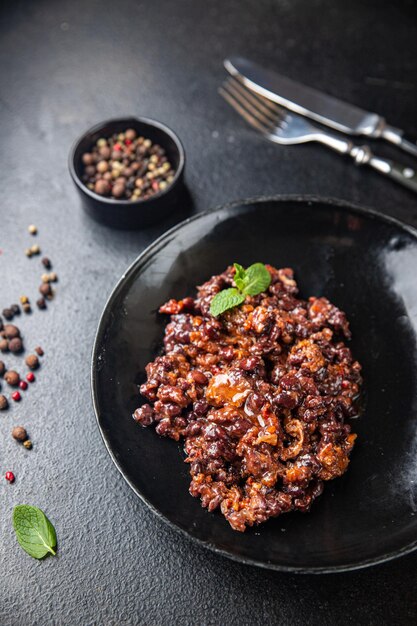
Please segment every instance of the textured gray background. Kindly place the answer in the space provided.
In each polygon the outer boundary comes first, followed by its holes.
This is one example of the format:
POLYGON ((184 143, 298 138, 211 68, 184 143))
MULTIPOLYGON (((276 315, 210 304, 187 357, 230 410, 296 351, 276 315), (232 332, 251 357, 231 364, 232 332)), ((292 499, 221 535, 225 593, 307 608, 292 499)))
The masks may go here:
MULTIPOLYGON (((55 1, 46 1, 3 3, 0 20, 0 116, 1 130, 0 309, 25 293, 35 298, 41 270, 38 258, 29 260, 22 254, 30 239, 25 228, 33 221, 39 228, 39 244, 53 260, 60 279, 56 299, 47 310, 21 320, 27 347, 41 343, 47 353, 37 381, 17 407, 0 418, 0 475, 12 468, 18 478, 13 486, 0 479, 0 626, 35 625, 142 625, 363 624, 413 624, 416 619, 417 555, 364 571, 334 576, 313 577, 276 574, 233 563, 196 546, 158 521, 129 489, 110 460, 97 429, 91 405, 89 383, 90 353, 99 316, 114 283, 141 250, 177 219, 138 233, 111 231, 84 218, 65 163, 72 140, 88 126, 107 117, 133 113, 158 118, 174 128, 184 141, 188 159, 186 177, 197 210, 260 193, 314 193, 361 202, 417 225, 417 198, 372 173, 359 169, 317 146, 278 148, 263 142, 241 123, 215 93, 223 75, 221 61, 225 55, 240 52, 312 84, 385 114, 390 121, 416 134, 417 21, 413 2, 294 0, 254 0, 55 1), (59 539, 59 556, 37 563, 17 547, 11 525, 11 508, 22 501, 42 507, 55 524, 59 539), (13 423, 25 424, 36 445, 31 453, 18 446, 9 435, 13 423)), ((377 147, 387 155, 395 154, 390 148, 377 147)))

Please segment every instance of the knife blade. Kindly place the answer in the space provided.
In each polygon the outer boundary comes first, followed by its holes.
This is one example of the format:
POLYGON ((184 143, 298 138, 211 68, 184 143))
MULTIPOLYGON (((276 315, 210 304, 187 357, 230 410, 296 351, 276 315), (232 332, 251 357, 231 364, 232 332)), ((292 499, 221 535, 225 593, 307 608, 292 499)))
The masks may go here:
POLYGON ((295 81, 270 70, 264 68, 242 57, 230 57, 224 61, 224 66, 229 73, 257 93, 298 114, 305 116, 340 132, 352 135, 374 138, 381 138, 396 145, 412 155, 417 156, 417 143, 405 139, 402 130, 390 126, 382 116, 365 110, 295 81))

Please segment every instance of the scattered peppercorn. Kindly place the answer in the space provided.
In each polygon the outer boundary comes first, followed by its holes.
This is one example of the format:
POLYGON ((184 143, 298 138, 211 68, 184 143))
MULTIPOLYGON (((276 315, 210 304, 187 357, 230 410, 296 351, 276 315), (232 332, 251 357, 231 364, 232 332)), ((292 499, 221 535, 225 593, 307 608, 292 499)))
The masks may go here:
POLYGON ((20 380, 19 384, 19 388, 22 390, 26 390, 28 387, 28 383, 25 381, 24 380, 20 380))
POLYGON ((57 274, 55 272, 51 272, 49 275, 49 281, 52 282, 57 282, 58 278, 57 274))
POLYGON ((4 308, 2 312, 3 315, 6 320, 10 320, 12 319, 14 315, 12 310, 10 309, 12 308, 4 308))
POLYGON ((30 258, 33 254, 30 248, 26 248, 28 249, 25 249, 25 255, 30 258))
POLYGON ((28 228, 29 233, 32 235, 36 235, 38 231, 36 226, 32 224, 28 228))
POLYGON ((31 440, 27 439, 28 440, 23 441, 23 446, 27 449, 32 449, 33 445, 31 440))
POLYGON ((19 402, 21 399, 21 393, 20 395, 19 391, 14 391, 11 396, 12 398, 15 402, 19 402))
POLYGON ((33 372, 28 372, 26 376, 27 381, 31 383, 35 382, 36 378, 33 372))
POLYGON ((13 315, 20 315, 21 311, 20 312, 20 308, 18 304, 14 304, 10 306, 10 308, 13 313, 13 315))
POLYGON ((49 283, 42 283, 39 288, 39 292, 40 292, 42 296, 47 297, 51 295, 52 293, 52 289, 49 283))
POLYGON ((25 362, 28 367, 32 370, 38 369, 39 365, 39 360, 37 356, 33 354, 31 354, 26 357, 25 362))
POLYGON ((49 274, 45 273, 44 272, 41 276, 41 279, 43 283, 48 283, 50 281, 49 274))
POLYGON ((20 331, 18 327, 13 324, 6 324, 4 327, 3 331, 6 338, 11 339, 18 337, 20 337, 20 331))
MULTIPOLYGON (((44 351, 41 346, 37 346, 35 349, 35 353, 36 352, 38 356, 42 356, 44 355, 44 351)), ((1 376, 1 372, 0 374, 1 376)))
POLYGON ((8 408, 9 404, 7 399, 6 396, 2 395, 0 395, 0 410, 5 410, 8 408))
POLYGON ((23 296, 20 296, 20 301, 22 305, 23 305, 29 302, 29 298, 25 295, 21 295, 23 296))
POLYGON ((46 302, 44 298, 42 297, 37 300, 36 303, 39 309, 44 310, 42 309, 46 309, 46 302))
POLYGON ((15 480, 15 476, 12 471, 7 471, 5 474, 5 478, 9 483, 13 483, 15 480))
POLYGON ((23 344, 21 339, 19 337, 15 337, 9 341, 9 349, 11 352, 16 354, 21 352, 23 348, 23 344))
POLYGON ((8 385, 14 387, 18 385, 20 380, 20 376, 19 376, 18 372, 17 372, 13 370, 7 370, 4 376, 4 379, 8 385))
POLYGON ((27 303, 23 305, 22 306, 24 313, 28 314, 31 313, 31 307, 29 303, 27 303))
POLYGON ((18 441, 23 442, 28 439, 28 435, 26 430, 24 427, 20 426, 15 426, 12 430, 11 434, 14 439, 18 441))
POLYGON ((5 363, 2 361, 0 361, 0 376, 4 376, 2 375, 4 374, 6 370, 5 363))
POLYGON ((4 339, 0 339, 0 351, 4 353, 8 351, 8 347, 9 343, 7 339, 3 338, 4 339))
POLYGON ((43 257, 41 261, 42 263, 46 269, 51 269, 52 265, 50 259, 46 257, 43 257))
POLYGON ((36 255, 40 254, 41 251, 39 245, 35 244, 36 245, 31 246, 30 250, 31 250, 32 255, 36 255))

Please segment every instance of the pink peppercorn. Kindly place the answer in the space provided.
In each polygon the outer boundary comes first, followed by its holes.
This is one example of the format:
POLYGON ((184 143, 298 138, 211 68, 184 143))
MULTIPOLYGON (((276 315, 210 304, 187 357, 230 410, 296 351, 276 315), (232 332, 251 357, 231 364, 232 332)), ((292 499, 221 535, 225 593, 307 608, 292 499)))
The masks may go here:
POLYGON ((5 478, 8 482, 13 483, 15 479, 15 475, 11 471, 7 471, 5 475, 5 478))
POLYGON ((12 393, 12 396, 11 396, 14 401, 19 402, 21 399, 21 394, 17 391, 16 391, 12 393))
POLYGON ((34 376, 33 372, 29 372, 26 376, 27 381, 31 383, 35 381, 35 374, 34 376))
POLYGON ((25 381, 21 380, 19 383, 19 388, 23 390, 26 390, 28 387, 28 383, 25 381))

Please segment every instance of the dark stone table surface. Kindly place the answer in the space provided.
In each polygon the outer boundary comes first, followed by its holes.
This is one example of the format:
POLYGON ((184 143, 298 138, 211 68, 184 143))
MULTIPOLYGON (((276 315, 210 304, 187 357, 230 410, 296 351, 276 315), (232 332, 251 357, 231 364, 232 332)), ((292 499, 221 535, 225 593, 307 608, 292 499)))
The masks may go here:
MULTIPOLYGON (((223 77, 222 60, 226 55, 243 53, 288 75, 385 115, 389 121, 417 137, 417 12, 413 1, 344 0, 142 0, 44 0, 30 2, 16 1, 1 4, 0 31, 0 113, 1 135, 0 281, 1 309, 26 293, 35 299, 41 268, 38 258, 26 259, 24 249, 32 242, 26 228, 32 222, 40 228, 37 240, 59 275, 56 298, 46 310, 20 320, 28 349, 39 343, 46 352, 38 378, 19 405, 0 417, 0 474, 11 468, 18 478, 13 486, 0 479, 0 626, 133 625, 235 626, 319 624, 416 624, 417 615, 417 554, 370 569, 338 575, 308 576, 267 572, 226 560, 195 545, 157 519, 133 493, 113 465, 101 439, 92 409, 89 377, 91 349, 100 313, 117 279, 142 250, 181 216, 140 232, 114 232, 85 218, 67 171, 67 153, 74 138, 95 122, 114 116, 137 114, 163 120, 181 135, 187 154, 186 180, 193 201, 187 209, 194 212, 236 199, 264 194, 310 193, 356 201, 417 226, 416 197, 375 173, 361 169, 319 146, 277 147, 267 144, 246 127, 216 94, 223 77), (55 524, 59 539, 59 556, 38 563, 17 547, 11 524, 12 506, 23 501, 43 508, 55 524), (26 425, 35 444, 31 453, 17 446, 9 434, 13 423, 26 425)), ((392 157, 396 151, 378 143, 378 151, 392 157)), ((396 153, 411 165, 413 160, 396 153)))

